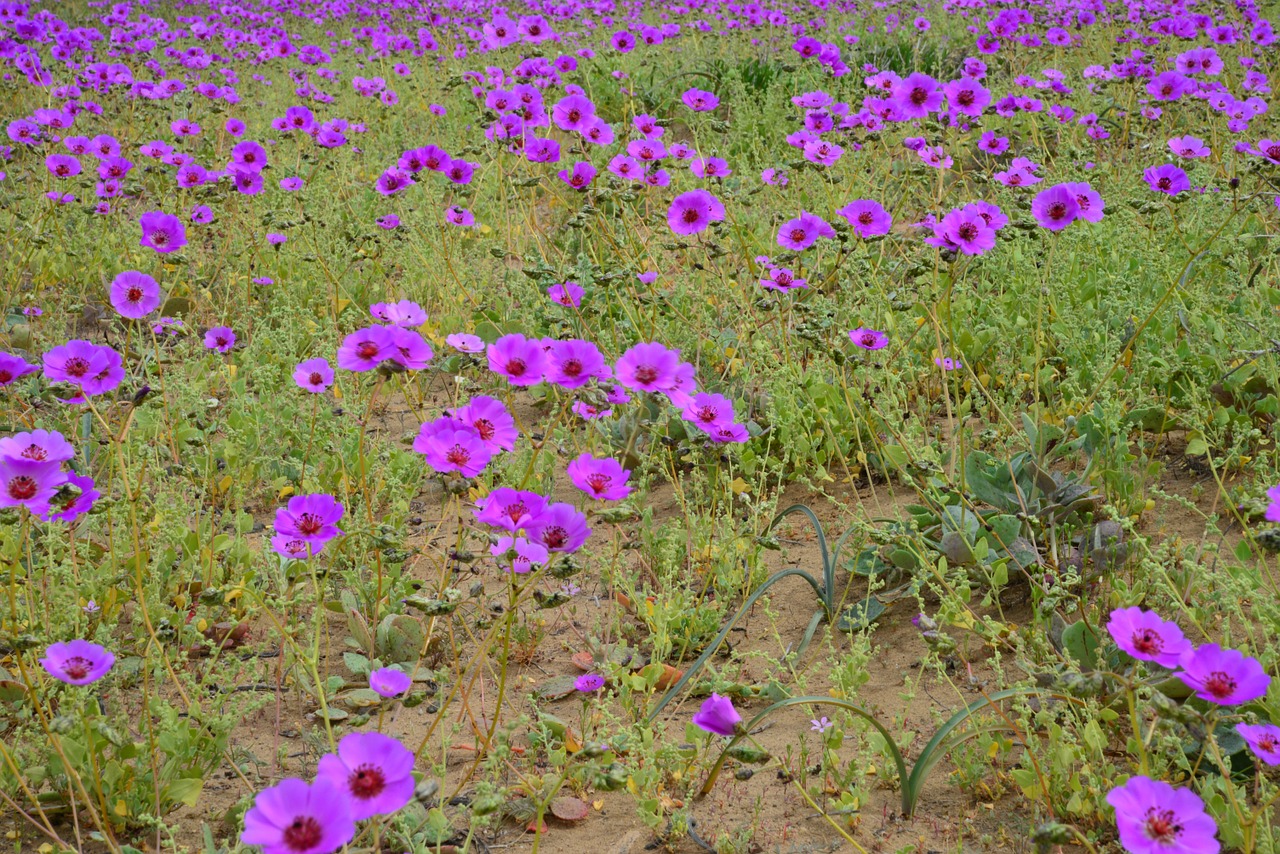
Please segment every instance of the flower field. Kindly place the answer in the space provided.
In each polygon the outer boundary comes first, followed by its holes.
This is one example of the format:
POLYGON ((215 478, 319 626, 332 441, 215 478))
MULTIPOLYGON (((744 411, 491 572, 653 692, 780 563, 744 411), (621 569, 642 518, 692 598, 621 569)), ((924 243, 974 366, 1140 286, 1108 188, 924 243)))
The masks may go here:
POLYGON ((1268 3, 1125 0, 489 3, 484 0, 294 0, 2 2, 0 21, 0 621, 0 830, 15 852, 350 854, 452 852, 1123 852, 1158 854, 1280 852, 1280 124, 1271 103, 1280 21, 1268 3))

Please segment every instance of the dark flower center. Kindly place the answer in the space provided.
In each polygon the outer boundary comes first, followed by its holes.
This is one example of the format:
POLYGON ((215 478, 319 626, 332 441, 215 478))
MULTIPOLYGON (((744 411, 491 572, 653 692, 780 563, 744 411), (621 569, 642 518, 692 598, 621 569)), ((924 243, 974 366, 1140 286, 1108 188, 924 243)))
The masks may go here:
POLYGON ((1067 206, 1062 202, 1055 202, 1049 206, 1047 213, 1050 219, 1055 220, 1059 220, 1065 218, 1067 211, 1067 206))
POLYGON ((564 546, 568 539, 568 532, 563 528, 558 526, 555 526, 544 529, 542 537, 543 544, 548 548, 553 550, 564 546))
POLYGON ((514 524, 528 514, 528 508, 521 500, 506 507, 504 512, 514 524))
POLYGON ((575 108, 568 110, 567 117, 570 122, 578 122, 581 117, 581 111, 575 108))
POLYGON ((0 368, 0 385, 6 385, 14 379, 14 375, 7 369, 0 368))
POLYGON ((1267 753, 1275 753, 1280 750, 1280 740, 1275 736, 1269 734, 1260 737, 1257 741, 1257 747, 1260 752, 1267 753))
POLYGON ((1020 173, 1015 173, 1010 176, 1009 181, 1010 186, 1019 186, 1022 182, 1022 177, 1020 173))
POLYGON ((807 233, 805 229, 797 227, 792 229, 789 235, 791 240, 798 243, 803 241, 807 237, 807 233))
POLYGON ((356 348, 356 355, 362 359, 369 360, 376 356, 379 352, 379 348, 376 343, 368 341, 360 343, 356 348))
POLYGON ((1172 182, 1170 178, 1166 176, 1167 177, 1161 177, 1157 182, 1157 186, 1162 190, 1168 190, 1171 186, 1172 182))
POLYGON ((67 360, 63 368, 67 374, 74 377, 82 377, 89 371, 89 364, 88 360, 77 356, 67 360))
POLYGON ((1160 91, 1163 96, 1169 96, 1173 93, 1174 89, 1173 85, 1167 83, 1162 86, 1160 91))
POLYGON ((863 346, 870 348, 876 343, 877 339, 873 332, 866 332, 861 335, 860 339, 863 346))
POLYGON ((871 225, 874 219, 873 214, 869 211, 864 211, 857 218, 859 223, 863 225, 871 225))
MULTIPOLYGON (((573 377, 579 376, 583 372, 583 367, 580 361, 576 359, 568 359, 562 366, 562 371, 566 376, 573 377)), ((565 302, 568 303, 566 298, 565 302)))
POLYGON ((308 378, 308 382, 312 385, 323 385, 323 378, 319 372, 312 372, 308 378))
POLYGON ((964 223, 959 228, 957 233, 960 238, 965 241, 972 241, 978 236, 978 229, 976 225, 972 223, 964 223))
POLYGON ((963 106, 969 106, 973 104, 975 99, 975 94, 970 90, 965 90, 960 92, 957 98, 958 103, 963 106))
POLYGON ((647 365, 641 365, 636 368, 635 375, 636 380, 641 384, 651 384, 655 382, 658 376, 658 372, 655 367, 647 365))
POLYGON ((1237 686, 1236 680, 1228 674, 1221 671, 1214 671, 1205 679, 1204 684, 1206 691, 1214 697, 1220 699, 1228 698, 1233 694, 1237 686))
POLYGON ((909 100, 914 104, 918 106, 922 104, 928 99, 929 93, 924 87, 917 86, 910 91, 909 100))
POLYGON ((524 360, 516 358, 508 360, 507 367, 507 373, 516 377, 522 376, 526 372, 527 366, 524 360))
POLYGON ((10 496, 14 499, 20 501, 28 500, 34 497, 38 490, 38 484, 31 476, 21 475, 11 479, 8 484, 8 491, 10 496))
POLYGON ((587 476, 586 481, 589 487, 596 493, 601 493, 607 489, 611 482, 611 477, 605 474, 596 472, 587 476))
POLYGON ((1153 806, 1148 811, 1144 825, 1144 831, 1149 839, 1164 844, 1172 844, 1183 829, 1178 823, 1174 814, 1171 810, 1159 811, 1153 806))
POLYGON ((1133 633, 1132 642, 1135 650, 1146 655, 1157 655, 1163 648, 1163 639, 1157 632, 1150 628, 1145 628, 1133 633))
POLYGON ((167 244, 169 239, 167 233, 160 231, 152 232, 151 239, 152 243, 158 246, 163 246, 167 244))
POLYGON ((1280 143, 1269 146, 1266 150, 1266 152, 1269 157, 1274 160, 1280 160, 1280 143))
POLYGON ((700 212, 695 208, 690 207, 685 209, 681 217, 683 221, 688 224, 692 224, 698 222, 700 218, 700 212))
POLYGON ((710 406, 704 406, 698 409, 696 413, 698 420, 709 423, 715 421, 719 415, 718 410, 710 406))
POLYGON ((317 534, 322 528, 324 524, 323 519, 312 513, 303 513, 297 519, 296 528, 303 534, 309 536, 317 534))
POLYGON ((19 456, 22 458, 39 461, 47 460, 48 456, 47 450, 39 445, 32 443, 21 451, 19 456))
POLYGON ((283 831, 282 838, 285 845, 288 849, 295 851, 307 851, 317 846, 323 838, 323 829, 320 823, 314 818, 310 816, 299 816, 283 831))
POLYGON ((143 292, 141 288, 135 287, 130 287, 127 292, 127 298, 129 302, 137 302, 143 297, 143 292))
POLYGON ((445 455, 446 460, 450 463, 459 466, 463 465, 469 461, 471 456, 470 452, 459 444, 455 444, 448 449, 445 455))
POLYGON ((472 425, 479 435, 482 440, 487 441, 493 438, 496 433, 496 429, 492 422, 487 419, 477 419, 472 425))
POLYGON ((66 660, 62 666, 63 672, 72 679, 83 679, 91 672, 93 667, 92 662, 82 657, 77 656, 66 660))

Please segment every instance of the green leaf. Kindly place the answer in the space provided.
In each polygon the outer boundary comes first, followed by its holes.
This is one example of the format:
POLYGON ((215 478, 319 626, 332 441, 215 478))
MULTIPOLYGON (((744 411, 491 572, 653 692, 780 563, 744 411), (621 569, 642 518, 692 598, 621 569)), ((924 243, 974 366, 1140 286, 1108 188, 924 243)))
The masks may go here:
POLYGON ((194 807, 202 790, 203 784, 203 778, 183 778, 175 780, 166 787, 164 796, 171 803, 182 803, 189 807, 194 807))
POLYGON ((1096 666, 1099 641, 1097 634, 1082 621, 1078 621, 1066 627, 1062 635, 1063 648, 1081 667, 1092 669, 1096 666))
POLYGON ((876 596, 870 596, 866 599, 855 603, 841 614, 837 622, 837 629, 843 632, 851 632, 860 630, 869 626, 886 611, 886 607, 876 596))

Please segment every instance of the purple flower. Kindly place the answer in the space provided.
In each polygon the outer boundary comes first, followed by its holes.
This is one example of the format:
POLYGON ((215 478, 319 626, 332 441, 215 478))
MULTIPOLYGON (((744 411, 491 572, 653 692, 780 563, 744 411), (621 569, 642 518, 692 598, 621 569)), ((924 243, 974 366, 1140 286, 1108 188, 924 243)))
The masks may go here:
POLYGON ((141 246, 152 248, 158 253, 167 254, 177 250, 187 244, 184 226, 178 217, 159 211, 151 211, 140 216, 139 221, 142 231, 141 246))
POLYGON ((1112 610, 1106 628, 1119 647, 1130 656, 1141 660, 1154 662, 1163 667, 1171 669, 1177 667, 1182 655, 1193 648, 1176 623, 1165 621, 1153 612, 1136 607, 1112 610))
POLYGON ((378 732, 360 733, 349 733, 339 742, 336 754, 327 754, 321 758, 317 770, 317 782, 326 781, 335 787, 346 792, 350 799, 352 818, 358 821, 377 815, 387 815, 397 811, 412 799, 415 787, 413 776, 414 754, 396 739, 378 732))
POLYGON ((513 532, 529 525, 546 508, 546 497, 533 493, 500 486, 478 501, 475 517, 481 523, 513 532))
POLYGON ((574 163, 571 169, 560 170, 558 177, 570 187, 576 190, 586 190, 598 172, 591 163, 584 161, 579 161, 574 163))
POLYGON ((938 89, 937 81, 928 75, 919 72, 909 75, 892 88, 893 102, 904 119, 917 119, 924 118, 930 113, 940 109, 943 101, 943 92, 938 89))
POLYGON ((548 506, 536 514, 526 527, 530 540, 539 544, 554 552, 572 553, 583 545, 591 532, 586 523, 586 517, 569 503, 556 503, 548 506))
POLYGON ((412 681, 410 677, 400 670, 389 667, 384 667, 371 672, 369 676, 369 687, 376 693, 385 698, 394 698, 402 695, 411 687, 412 681))
POLYGON ((564 306, 576 308, 580 306, 582 296, 584 292, 582 287, 571 281, 560 284, 553 284, 547 288, 547 294, 552 301, 564 306))
POLYGON ((5 438, 0 438, 0 457, 37 461, 39 462, 52 461, 61 463, 73 459, 76 451, 60 432, 37 429, 29 432, 24 431, 5 438))
POLYGON ((420 326, 428 321, 428 316, 424 309, 416 302, 408 300, 401 300, 396 302, 388 303, 381 302, 372 304, 369 309, 372 316, 377 319, 393 325, 408 328, 420 326))
POLYGON ((995 246, 996 231, 990 228, 985 218, 975 211, 964 209, 950 210, 935 227, 935 235, 945 241, 947 245, 967 255, 983 255, 995 246))
POLYGON ((65 499, 59 494, 56 505, 51 503, 50 510, 40 518, 45 521, 69 524, 82 515, 90 511, 101 494, 95 487, 95 482, 91 477, 72 474, 68 474, 65 485, 73 486, 78 491, 75 495, 65 499))
POLYGON ((450 418, 444 417, 422 425, 413 445, 414 449, 425 456, 427 464, 435 471, 442 474, 456 471, 463 477, 469 478, 477 476, 492 460, 493 452, 481 438, 479 432, 473 427, 461 424, 450 418))
POLYGON ((870 350, 880 350, 888 345, 888 337, 884 332, 862 327, 849 331, 849 336, 853 344, 863 349, 870 350))
POLYGON ((395 214, 387 214, 374 221, 377 226, 386 230, 392 230, 396 228, 400 225, 400 218, 395 214))
POLYGON ((239 841, 246 845, 261 846, 266 854, 330 854, 342 847, 354 837, 353 801, 346 788, 336 785, 328 779, 318 779, 311 786, 299 779, 288 778, 275 785, 259 792, 252 807, 244 816, 244 828, 239 841))
POLYGON ((7 386, 26 376, 39 370, 38 366, 30 364, 20 357, 0 350, 0 387, 7 386))
POLYGON ((1234 649, 1223 649, 1215 644, 1206 644, 1184 653, 1179 661, 1183 671, 1176 674, 1200 699, 1220 705, 1237 705, 1257 699, 1266 694, 1270 680, 1259 661, 1234 649))
POLYGON ((602 501, 618 501, 624 499, 632 492, 627 483, 631 470, 624 469, 618 461, 612 458, 596 458, 585 452, 568 464, 567 473, 572 483, 590 497, 602 501))
POLYGON ((98 680, 110 670, 115 660, 115 655, 100 645, 81 639, 74 639, 68 642, 54 643, 47 648, 44 657, 40 659, 40 664, 54 678, 71 685, 86 685, 98 680))
POLYGON ((447 413, 449 417, 462 424, 474 428, 487 448, 495 454, 502 450, 513 451, 519 433, 513 417, 502 402, 490 396, 479 395, 472 398, 465 406, 447 413))
POLYGON ((524 537, 501 536, 490 549, 491 555, 508 564, 508 570, 516 574, 527 574, 545 563, 550 555, 547 548, 540 544, 531 542, 524 537))
POLYGON ((416 183, 407 172, 394 168, 384 171, 377 180, 375 187, 378 192, 384 196, 390 196, 400 192, 416 183))
POLYGON ((546 351, 546 363, 544 371, 544 378, 551 383, 567 389, 575 389, 586 385, 592 378, 605 379, 611 375, 611 371, 599 349, 593 342, 577 339, 569 339, 564 341, 553 341, 546 351))
POLYGON ((961 361, 950 357, 935 357, 933 361, 935 365, 939 367, 944 371, 952 371, 962 367, 961 361))
POLYGON ((1205 813, 1203 801, 1188 788, 1175 788, 1167 783, 1142 776, 1136 776, 1109 792, 1106 799, 1116 812, 1116 822, 1121 844, 1130 854, 1216 854, 1221 849, 1216 837, 1217 827, 1212 818, 1205 813))
POLYGON ((689 235, 702 232, 713 222, 722 221, 725 217, 724 205, 711 193, 700 188, 680 194, 673 199, 668 214, 668 224, 673 233, 680 235, 689 235))
MULTIPOLYGON (((1266 494, 1270 500, 1265 515, 1265 520, 1273 522, 1280 523, 1280 484, 1268 490, 1266 494)), ((1280 201, 1277 201, 1277 207, 1280 207, 1280 201)), ((0 370, 4 366, 0 361, 0 370)))
POLYGON ((617 361, 614 371, 617 380, 622 386, 636 391, 657 392, 672 388, 675 384, 680 351, 669 349, 657 342, 637 344, 628 349, 617 361))
POLYGON ((397 326, 388 327, 391 334, 390 359, 407 370, 417 371, 425 369, 434 355, 431 347, 417 331, 397 326))
POLYGON ((511 385, 522 386, 532 386, 542 382, 546 360, 545 352, 540 341, 528 339, 517 332, 503 336, 487 347, 489 369, 505 377, 511 385))
POLYGON ((267 154, 262 145, 252 140, 241 141, 231 151, 232 160, 228 165, 228 169, 249 172, 261 172, 267 165, 267 154))
POLYGON ((835 234, 834 230, 826 221, 814 214, 802 210, 800 216, 785 223, 780 227, 777 237, 777 241, 780 246, 797 251, 802 251, 813 245, 819 237, 834 238, 835 234))
POLYGON ((1063 183, 1040 191, 1032 202, 1032 213, 1041 226, 1051 231, 1059 231, 1065 228, 1080 215, 1080 207, 1075 195, 1063 183))
POLYGON ((39 516, 49 512, 50 502, 67 478, 58 460, 35 460, 2 456, 0 460, 0 507, 25 507, 33 514, 39 516))
POLYGON ((575 681, 574 686, 577 691, 583 693, 592 693, 601 690, 605 684, 605 680, 603 676, 593 673, 586 673, 578 677, 575 681))
POLYGON ((229 353, 233 348, 237 339, 235 333, 230 327, 219 326, 209 329, 204 335, 204 346, 221 354, 229 353))
POLYGON ((478 336, 467 333, 452 333, 446 337, 446 343, 460 352, 474 354, 484 352, 486 346, 483 340, 478 336))
POLYGON ((712 693, 703 703, 698 711, 692 717, 692 722, 701 729, 707 732, 724 736, 733 736, 736 732, 737 727, 742 721, 741 715, 734 709, 731 698, 712 693))
POLYGON ((1146 168, 1143 175, 1151 190, 1172 196, 1191 188, 1190 180, 1184 170, 1171 164, 1163 164, 1158 166, 1146 168))
POLYGON ((328 389, 334 382, 334 372, 325 358, 312 358, 299 363, 296 367, 293 376, 294 380, 298 387, 306 391, 317 394, 322 393, 328 389))
POLYGON ((84 340, 74 339, 47 351, 43 356, 44 375, 51 382, 64 382, 78 387, 82 395, 90 396, 108 392, 119 386, 125 376, 122 357, 110 347, 103 345, 96 345, 84 340))
POLYGON ((1264 723, 1253 725, 1241 723, 1236 725, 1235 729, 1248 744, 1258 758, 1266 764, 1271 766, 1280 765, 1280 727, 1270 723, 1264 723))
POLYGON ((277 509, 274 524, 276 532, 320 546, 344 533, 336 524, 344 516, 344 506, 326 492, 292 496, 285 507, 277 509))
POLYGON ((299 191, 304 188, 305 183, 302 178, 294 176, 281 179, 278 186, 283 190, 289 192, 299 191))
POLYGON ((385 360, 393 358, 394 342, 390 328, 381 326, 371 326, 352 333, 345 337, 337 352, 337 363, 339 368, 356 372, 362 372, 374 369, 385 360))
POLYGON ((866 199, 859 199, 848 203, 836 213, 845 218, 857 234, 864 239, 875 236, 887 234, 892 226, 892 217, 877 201, 866 199))
POLYGON ((460 208, 455 205, 450 205, 445 210, 445 220, 452 225, 460 227, 472 227, 475 223, 475 218, 473 213, 468 209, 464 208, 460 208))
POLYGON ((193 206, 190 216, 190 221, 194 224, 207 224, 213 222, 214 218, 212 211, 208 206, 200 205, 193 206))
POLYGON ((64 178, 73 177, 80 174, 82 170, 80 161, 74 156, 63 154, 51 154, 46 157, 46 165, 49 172, 56 178, 64 178))
POLYGON ((137 319, 144 317, 156 309, 160 303, 160 288, 152 277, 137 271, 125 271, 115 277, 110 287, 110 302, 117 312, 126 318, 137 319))
POLYGON ((552 109, 551 117, 556 126, 567 131, 577 131, 595 115, 595 107, 591 100, 584 96, 571 94, 566 96, 556 103, 552 109))
POLYGON ((692 396, 682 410, 682 417, 707 433, 712 433, 719 428, 732 423, 734 419, 734 408, 731 400, 719 394, 701 392, 692 396))
POLYGON ((1177 156, 1188 159, 1208 157, 1211 153, 1210 148, 1206 146, 1201 138, 1188 135, 1180 137, 1173 137, 1168 140, 1168 145, 1171 151, 1177 156))
POLYGON ((716 110, 721 100, 713 93, 695 88, 691 88, 683 93, 682 98, 683 103, 691 110, 697 112, 706 112, 716 110))
POLYGON ((1090 222, 1098 222, 1103 220, 1105 204, 1099 193, 1093 189, 1088 182, 1069 182, 1062 185, 1069 192, 1075 196, 1078 208, 1077 218, 1090 222))

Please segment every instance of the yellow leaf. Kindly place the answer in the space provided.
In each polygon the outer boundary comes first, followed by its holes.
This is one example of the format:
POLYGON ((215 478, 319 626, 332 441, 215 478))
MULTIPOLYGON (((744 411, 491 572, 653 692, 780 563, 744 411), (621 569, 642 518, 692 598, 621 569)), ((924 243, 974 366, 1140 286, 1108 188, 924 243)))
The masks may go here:
POLYGON ((217 487, 219 492, 227 492, 233 483, 232 477, 226 474, 219 482, 217 487))
POLYGON ((736 495, 751 491, 751 487, 741 477, 737 477, 730 485, 732 492, 736 495))
POLYGON ((208 623, 207 619, 202 618, 197 621, 196 625, 197 631, 204 632, 208 627, 208 623))
POLYGON ((343 395, 340 388, 336 385, 332 387, 332 391, 335 399, 339 400, 343 400, 343 395))
POLYGON ((294 493, 294 489, 292 485, 286 485, 279 490, 278 495, 278 500, 282 500, 290 496, 294 493))
POLYGON ((603 799, 592 801, 592 807, 597 811, 602 810, 604 803, 603 799))
POLYGON ((123 799, 119 799, 114 806, 113 811, 120 816, 127 816, 129 813, 128 807, 126 803, 123 799))
POLYGON ((337 313, 341 313, 351 302, 351 299, 341 298, 336 301, 337 313))
POLYGON ((234 364, 227 365, 227 369, 231 379, 234 380, 237 374, 238 366, 234 364))

